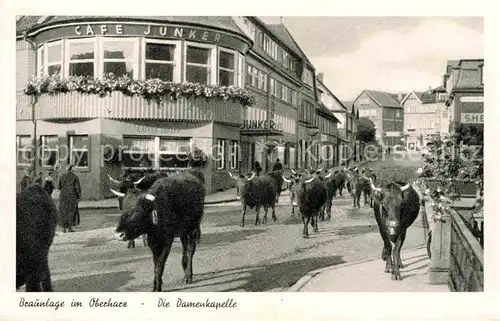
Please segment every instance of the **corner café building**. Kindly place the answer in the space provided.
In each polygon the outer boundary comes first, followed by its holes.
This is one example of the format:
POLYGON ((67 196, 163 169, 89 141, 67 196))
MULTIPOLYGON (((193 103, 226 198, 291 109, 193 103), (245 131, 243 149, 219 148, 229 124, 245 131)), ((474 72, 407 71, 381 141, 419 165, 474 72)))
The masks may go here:
MULTIPOLYGON (((177 101, 158 104, 139 97, 128 97, 119 92, 113 92, 110 96, 102 97, 71 92, 52 96, 42 95, 34 105, 38 144, 42 147, 44 156, 39 165, 39 171, 50 172, 54 164, 59 163, 64 171, 70 163, 75 165, 75 171, 80 179, 83 199, 98 199, 110 196, 108 173, 117 179, 123 169, 142 170, 149 168, 168 171, 186 168, 187 162, 184 157, 194 146, 202 149, 211 160, 204 171, 208 193, 234 185, 225 173, 231 168, 238 168, 240 132, 247 110, 240 103, 215 99, 188 99, 181 96, 177 101), (108 157, 111 151, 120 155, 120 160, 108 157)), ((244 57, 252 43, 229 17, 101 17, 67 16, 45 17, 23 16, 17 23, 17 142, 17 174, 19 182, 26 167, 30 166, 30 151, 28 147, 33 141, 34 126, 32 120, 31 98, 23 94, 22 89, 32 75, 50 75, 58 73, 63 77, 84 75, 94 77, 109 73, 119 76, 126 75, 135 79, 159 78, 166 81, 243 86, 245 74, 244 57)), ((246 124, 247 132, 258 131, 260 125, 246 124)), ((270 123, 266 123, 266 132, 275 132, 270 123)))

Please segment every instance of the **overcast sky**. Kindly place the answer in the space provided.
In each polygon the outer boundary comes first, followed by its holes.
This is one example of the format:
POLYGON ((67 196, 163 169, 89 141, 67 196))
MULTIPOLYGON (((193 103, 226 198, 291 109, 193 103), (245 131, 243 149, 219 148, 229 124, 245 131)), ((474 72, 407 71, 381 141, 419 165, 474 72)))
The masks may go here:
MULTIPOLYGON (((465 58, 484 58, 484 27, 483 18, 469 17, 283 17, 283 22, 316 68, 317 73, 323 72, 325 85, 341 100, 353 100, 364 89, 369 89, 396 92, 420 91, 431 87, 440 87, 447 60, 465 58)), ((267 23, 280 23, 280 17, 259 17, 267 23)))

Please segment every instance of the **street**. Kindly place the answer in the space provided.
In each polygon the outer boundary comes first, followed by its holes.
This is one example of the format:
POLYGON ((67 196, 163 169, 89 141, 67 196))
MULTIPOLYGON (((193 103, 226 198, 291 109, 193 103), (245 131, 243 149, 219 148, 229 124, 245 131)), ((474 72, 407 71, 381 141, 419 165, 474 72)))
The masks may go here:
MULTIPOLYGON (((166 265, 164 276, 164 291, 245 291, 250 292, 279 291, 292 285, 309 271, 356 260, 381 256, 382 244, 372 209, 365 205, 358 209, 352 209, 352 197, 345 192, 343 196, 335 198, 331 221, 319 222, 319 233, 314 233, 310 227, 310 239, 302 239, 302 223, 300 218, 290 218, 291 208, 287 203, 288 193, 284 191, 276 211, 278 221, 254 227, 255 211, 247 211, 245 228, 240 227, 241 207, 237 202, 218 205, 207 205, 202 225, 202 237, 194 257, 194 284, 182 285, 183 272, 181 266, 181 242, 176 238, 166 265)), ((136 240, 136 248, 127 249, 127 243, 115 240, 113 236, 114 226, 66 234, 58 233, 51 248, 49 259, 55 291, 76 292, 151 291, 153 279, 153 262, 149 247, 143 247, 141 238, 136 240)), ((410 248, 424 243, 424 234, 419 217, 409 231, 403 248, 410 248)), ((117 214, 98 214, 111 226, 120 218, 117 214)), ((383 272, 384 263, 380 259, 380 277, 387 277, 383 272)))

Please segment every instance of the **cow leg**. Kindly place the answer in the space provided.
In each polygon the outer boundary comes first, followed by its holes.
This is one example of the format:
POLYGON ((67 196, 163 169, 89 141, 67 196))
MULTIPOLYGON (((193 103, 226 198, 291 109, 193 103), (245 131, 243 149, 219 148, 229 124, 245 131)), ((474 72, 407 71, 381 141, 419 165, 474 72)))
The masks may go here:
POLYGON ((247 208, 246 204, 243 205, 242 214, 241 227, 244 227, 245 221, 246 208, 247 208))
POLYGON ((391 272, 392 268, 391 255, 392 250, 392 246, 383 221, 381 217, 382 213, 380 213, 380 211, 379 207, 375 207, 374 210, 375 217, 379 230, 381 236, 383 241, 383 248, 381 256, 382 260, 386 261, 385 273, 387 273, 391 272))
POLYGON ((134 239, 130 239, 132 240, 129 240, 127 248, 135 248, 135 243, 134 239))
POLYGON ((342 184, 339 188, 339 195, 342 196, 342 193, 343 189, 342 184))
POLYGON ((264 217, 262 221, 263 224, 266 224, 267 222, 267 216, 269 207, 266 204, 264 207, 264 217))
POLYGON ((291 217, 294 217, 295 213, 295 206, 292 205, 292 210, 291 217))
POLYGON ((191 284, 193 281, 192 261, 196 248, 196 242, 198 230, 194 230, 191 234, 186 234, 181 236, 181 240, 183 248, 182 265, 185 274, 184 283, 187 284, 191 284))
POLYGON ((272 210, 272 217, 274 222, 278 221, 277 220, 277 217, 275 213, 275 206, 274 204, 271 206, 272 210))
POLYGON ((396 239, 396 240, 392 254, 393 259, 393 263, 392 267, 393 267, 391 278, 393 280, 401 280, 401 276, 400 271, 401 260, 400 253, 402 245, 402 241, 403 239, 401 233, 396 239))
POLYGON ((154 281, 153 292, 162 292, 162 278, 165 266, 166 261, 170 252, 174 238, 172 234, 159 237, 151 237, 150 247, 153 253, 154 267, 154 281))
POLYGON ((368 201, 368 195, 366 191, 363 191, 364 203, 364 205, 368 205, 369 204, 368 201))
POLYGON ((142 236, 143 244, 144 246, 148 246, 147 235, 148 234, 143 234, 142 236))
MULTIPOLYGON (((52 292, 53 290, 52 286, 51 279, 50 269, 48 263, 48 257, 49 256, 45 256, 45 259, 43 263, 40 275, 40 281, 41 291, 44 292, 52 292)), ((48 255, 48 251, 47 254, 48 255)))
MULTIPOLYGON (((51 292, 53 291, 51 283, 50 271, 49 269, 47 256, 46 255, 42 262, 37 259, 34 261, 28 263, 32 266, 29 267, 30 271, 28 271, 26 281, 26 292, 51 292)), ((41 258, 44 254, 40 253, 38 254, 41 258)))
POLYGON ((308 237, 308 228, 309 222, 311 218, 310 216, 306 217, 305 218, 303 214, 303 220, 304 226, 303 233, 303 237, 307 239, 308 237))
MULTIPOLYGON (((401 233, 400 238, 401 236, 401 249, 403 245, 406 237, 406 229, 405 231, 401 233)), ((399 256, 399 268, 403 269, 404 267, 403 263, 402 262, 401 256, 400 254, 399 256)), ((400 253, 401 254, 401 250, 400 253)))
POLYGON ((315 213, 317 214, 313 215, 311 223, 314 232, 318 232, 318 225, 319 217, 319 213, 315 213))
POLYGON ((260 217, 259 218, 260 214, 260 206, 256 206, 256 213, 255 226, 259 225, 261 224, 260 217))

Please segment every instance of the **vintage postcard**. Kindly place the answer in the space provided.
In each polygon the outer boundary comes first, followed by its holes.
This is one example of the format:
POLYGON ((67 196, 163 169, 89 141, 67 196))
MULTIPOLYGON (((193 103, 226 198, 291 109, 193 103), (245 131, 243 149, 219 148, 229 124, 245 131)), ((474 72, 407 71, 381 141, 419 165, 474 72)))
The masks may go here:
POLYGON ((103 316, 114 318, 175 318, 180 317, 270 319, 336 319, 368 317, 400 320, 404 317, 451 319, 458 304, 450 292, 474 292, 473 309, 460 315, 488 321, 498 317, 486 296, 485 220, 494 224, 494 216, 486 214, 485 199, 496 197, 485 181, 484 155, 485 135, 485 84, 495 65, 489 60, 485 69, 485 35, 484 14, 440 16, 441 10, 421 15, 341 15, 316 10, 313 15, 280 15, 264 12, 259 16, 172 14, 170 3, 158 3, 153 11, 131 11, 132 15, 58 13, 54 6, 35 5, 51 15, 34 14, 18 6, 5 14, 9 47, 10 57, 2 59, 2 122, 2 162, 2 193, 9 205, 2 212, 2 321, 22 318, 81 319, 103 316), (424 306, 411 293, 426 293, 424 306))

